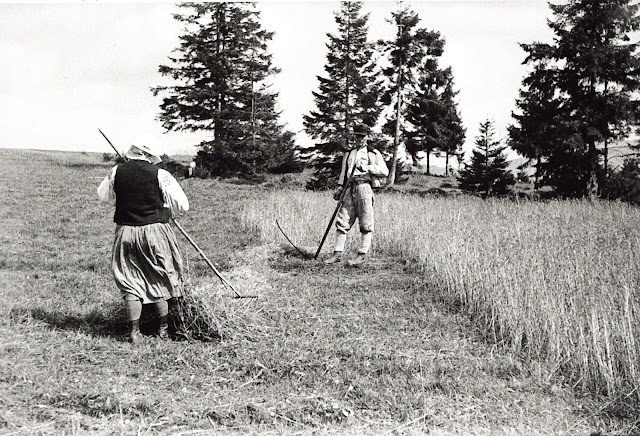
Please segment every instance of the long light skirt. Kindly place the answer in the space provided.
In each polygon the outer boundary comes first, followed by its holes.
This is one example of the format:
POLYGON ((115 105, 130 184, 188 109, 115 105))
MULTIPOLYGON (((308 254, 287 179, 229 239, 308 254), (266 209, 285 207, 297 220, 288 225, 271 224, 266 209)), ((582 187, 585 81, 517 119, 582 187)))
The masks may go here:
POLYGON ((140 298, 144 304, 151 303, 183 295, 183 282, 182 278, 183 262, 177 243, 176 237, 169 223, 156 223, 142 226, 117 225, 112 253, 112 271, 117 285, 125 299, 140 298))

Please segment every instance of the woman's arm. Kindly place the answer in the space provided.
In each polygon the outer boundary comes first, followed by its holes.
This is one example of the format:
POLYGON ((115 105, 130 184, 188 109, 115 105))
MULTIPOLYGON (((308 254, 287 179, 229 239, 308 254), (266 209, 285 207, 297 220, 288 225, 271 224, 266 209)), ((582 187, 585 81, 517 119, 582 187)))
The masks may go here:
POLYGON ((108 203, 116 199, 116 195, 114 189, 114 183, 117 166, 114 166, 110 174, 103 179, 97 190, 98 199, 102 202, 108 203))
POLYGON ((167 171, 163 169, 158 169, 158 179, 164 200, 164 206, 170 208, 172 212, 172 218, 175 218, 181 215, 185 212, 189 210, 189 202, 183 190, 174 177, 167 171))

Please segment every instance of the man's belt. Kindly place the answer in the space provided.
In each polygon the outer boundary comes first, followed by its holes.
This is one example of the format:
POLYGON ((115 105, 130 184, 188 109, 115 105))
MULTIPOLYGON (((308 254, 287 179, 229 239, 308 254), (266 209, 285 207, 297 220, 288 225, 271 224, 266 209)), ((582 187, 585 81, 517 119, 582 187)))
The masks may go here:
POLYGON ((354 180, 351 185, 351 188, 352 190, 356 188, 357 186, 365 184, 371 185, 371 181, 369 180, 354 180))

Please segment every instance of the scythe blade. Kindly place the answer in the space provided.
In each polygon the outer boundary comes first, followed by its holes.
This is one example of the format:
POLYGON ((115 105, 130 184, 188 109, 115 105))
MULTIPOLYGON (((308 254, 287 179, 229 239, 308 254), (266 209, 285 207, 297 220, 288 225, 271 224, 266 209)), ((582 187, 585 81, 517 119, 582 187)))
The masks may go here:
POLYGON ((282 234, 292 247, 306 259, 310 259, 312 257, 309 252, 308 254, 296 246, 292 241, 286 234, 280 225, 278 221, 279 220, 276 220, 276 224, 278 228, 282 234))

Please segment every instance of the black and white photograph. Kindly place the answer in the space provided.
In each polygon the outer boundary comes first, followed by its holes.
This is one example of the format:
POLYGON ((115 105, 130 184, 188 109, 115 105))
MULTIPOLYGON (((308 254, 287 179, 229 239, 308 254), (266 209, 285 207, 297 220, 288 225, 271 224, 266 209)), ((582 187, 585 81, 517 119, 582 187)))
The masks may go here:
POLYGON ((0 436, 97 435, 308 435, 391 436, 640 435, 640 3, 634 0, 443 0, 401 1, 265 0, 253 2, 79 1, 14 2, 0 1, 0 341, 0 436))

